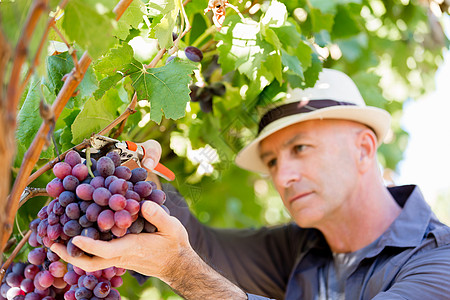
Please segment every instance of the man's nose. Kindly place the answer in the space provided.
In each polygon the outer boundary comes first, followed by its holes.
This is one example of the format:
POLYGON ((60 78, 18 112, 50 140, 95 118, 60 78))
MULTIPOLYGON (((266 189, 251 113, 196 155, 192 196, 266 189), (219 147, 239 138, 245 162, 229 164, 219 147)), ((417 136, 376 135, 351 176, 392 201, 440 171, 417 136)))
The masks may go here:
POLYGON ((278 163, 276 177, 277 185, 278 185, 283 188, 287 188, 291 186, 294 182, 300 181, 301 177, 299 165, 289 159, 278 159, 278 163))

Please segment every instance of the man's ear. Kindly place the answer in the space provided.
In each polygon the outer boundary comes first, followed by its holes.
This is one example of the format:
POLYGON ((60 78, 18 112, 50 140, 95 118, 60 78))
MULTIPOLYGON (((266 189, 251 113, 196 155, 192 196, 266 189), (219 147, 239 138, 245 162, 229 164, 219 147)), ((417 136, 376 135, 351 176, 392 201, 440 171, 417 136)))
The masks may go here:
POLYGON ((362 130, 358 133, 357 144, 359 151, 359 161, 358 165, 361 172, 366 172, 376 161, 377 143, 377 139, 375 134, 372 130, 367 128, 362 130))

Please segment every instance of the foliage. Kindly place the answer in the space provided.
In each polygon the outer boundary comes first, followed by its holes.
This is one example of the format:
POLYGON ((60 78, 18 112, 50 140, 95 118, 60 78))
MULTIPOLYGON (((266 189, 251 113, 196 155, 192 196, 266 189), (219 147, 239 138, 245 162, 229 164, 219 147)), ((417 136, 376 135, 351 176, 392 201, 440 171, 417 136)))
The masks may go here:
MULTIPOLYGON (((354 79, 368 104, 384 108, 394 115, 392 138, 380 148, 380 160, 385 167, 395 170, 407 142, 407 135, 398 125, 404 99, 417 97, 431 89, 434 73, 442 59, 442 50, 449 45, 437 18, 427 6, 416 1, 358 0, 334 1, 321 0, 253 1, 232 1, 243 15, 243 19, 229 7, 222 29, 217 32, 209 14, 202 13, 208 4, 206 0, 192 0, 183 5, 189 20, 184 20, 181 1, 148 1, 134 0, 121 19, 116 22, 113 10, 115 3, 107 0, 70 0, 55 25, 71 46, 69 48, 55 30, 48 35, 40 64, 22 96, 18 113, 17 145, 13 177, 22 163, 23 156, 40 127, 39 103, 41 99, 52 104, 62 87, 63 77, 74 68, 73 51, 79 56, 86 49, 93 61, 78 89, 79 93, 69 101, 54 126, 55 145, 42 152, 38 168, 62 151, 72 147, 110 123, 125 110, 135 91, 139 100, 136 113, 129 117, 119 139, 140 142, 153 138, 162 143, 163 153, 162 162, 174 171, 177 177, 174 184, 186 198, 194 214, 207 225, 222 227, 243 227, 277 223, 289 220, 266 179, 233 166, 234 156, 256 132, 259 111, 282 97, 288 85, 305 88, 313 85, 322 67, 341 69, 354 79), (227 88, 223 96, 213 95, 213 112, 205 113, 189 97, 191 82, 202 88, 221 81, 227 88), (205 56, 200 64, 186 60, 183 49, 189 45, 199 47, 205 56), (148 68, 160 48, 169 48, 173 46, 155 66, 148 68), (181 35, 188 21, 193 27, 178 43, 172 40, 172 32, 181 35), (179 57, 166 63, 170 54, 179 57)), ((1 28, 14 50, 32 1, 1 1, 0 6, 1 28)), ((151 280, 139 288, 135 280, 127 277, 121 293, 132 300, 156 285, 161 294, 152 290, 157 297, 175 297, 160 281, 151 280)), ((31 201, 18 212, 19 225, 23 229, 35 215, 43 199, 31 201)), ((46 24, 42 19, 30 44, 28 59, 30 67, 46 24)), ((44 187, 47 174, 31 185, 44 187)), ((50 9, 54 14, 57 3, 50 0, 50 9)), ((11 74, 10 64, 5 74, 11 74)))

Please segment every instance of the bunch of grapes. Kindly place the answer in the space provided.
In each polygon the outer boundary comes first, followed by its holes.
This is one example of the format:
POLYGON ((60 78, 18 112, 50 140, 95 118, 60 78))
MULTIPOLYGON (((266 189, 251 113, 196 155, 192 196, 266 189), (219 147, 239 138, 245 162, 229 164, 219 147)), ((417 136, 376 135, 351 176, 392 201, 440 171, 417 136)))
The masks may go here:
POLYGON ((7 270, 3 281, 0 288, 0 299, 17 300, 55 300, 64 299, 64 294, 68 288, 67 284, 62 278, 66 271, 66 265, 60 260, 58 256, 50 251, 46 252, 46 248, 37 248, 32 250, 29 256, 34 263, 26 263, 20 262, 12 264, 7 270))
POLYGON ((190 97, 192 102, 199 102, 201 110, 206 113, 212 112, 213 106, 213 95, 219 96, 223 96, 226 92, 226 88, 224 84, 220 82, 215 82, 211 84, 204 87, 200 87, 194 84, 190 85, 190 91, 191 89, 190 97))
MULTIPOLYGON (((143 232, 152 233, 156 231, 156 227, 141 216, 140 209, 144 201, 153 201, 159 204, 166 212, 171 214, 164 204, 166 196, 164 192, 158 189, 154 182, 146 180, 148 174, 144 168, 138 168, 131 170, 125 166, 121 166, 120 155, 116 152, 112 151, 97 160, 91 159, 91 167, 94 177, 90 176, 88 167, 77 151, 70 151, 66 154, 65 161, 55 164, 53 171, 56 177, 46 185, 46 189, 49 195, 54 198, 50 203, 39 211, 38 218, 30 223, 31 234, 29 240, 30 246, 39 248, 33 249, 28 257, 31 264, 40 265, 41 276, 35 275, 39 279, 34 279, 33 284, 38 291, 44 291, 52 285, 56 288, 60 289, 64 288, 64 300, 96 299, 119 300, 121 295, 114 288, 120 286, 123 282, 121 276, 126 270, 113 267, 95 272, 86 272, 77 267, 63 264, 56 255, 41 245, 49 248, 55 243, 60 243, 66 245, 68 253, 74 257, 81 256, 84 252, 72 243, 73 238, 79 235, 106 241, 121 237, 128 233, 136 234, 143 232), (54 273, 50 270, 51 266, 55 269, 54 273), (48 258, 49 252, 52 258, 48 258)), ((17 292, 27 298, 22 299, 45 299, 40 296, 28 296, 29 291, 15 291, 11 295, 17 292)), ((13 299, 17 300, 22 298, 7 297, 8 300, 13 299)))

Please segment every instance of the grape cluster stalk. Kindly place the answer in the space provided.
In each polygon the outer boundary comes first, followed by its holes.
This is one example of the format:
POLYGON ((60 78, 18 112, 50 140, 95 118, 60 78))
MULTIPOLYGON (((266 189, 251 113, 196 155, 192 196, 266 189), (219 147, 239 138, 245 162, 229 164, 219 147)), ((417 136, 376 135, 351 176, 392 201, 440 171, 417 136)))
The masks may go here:
POLYGON ((75 236, 85 236, 93 239, 107 241, 121 237, 127 234, 154 233, 158 229, 140 214, 142 204, 146 201, 152 201, 160 205, 170 215, 169 209, 164 205, 166 194, 151 181, 146 181, 148 173, 143 167, 130 170, 127 166, 122 166, 119 153, 112 151, 97 160, 91 158, 90 168, 94 177, 90 176, 89 169, 77 151, 68 151, 63 162, 56 163, 52 170, 56 177, 47 184, 46 191, 54 199, 39 211, 36 219, 29 224, 31 232, 28 242, 33 247, 28 256, 28 263, 16 263, 9 268, 0 288, 0 299, 17 300, 47 300, 58 299, 71 300, 98 299, 115 300, 120 299, 120 293, 115 289, 123 284, 122 276, 126 269, 112 267, 94 272, 88 272, 64 262, 49 249, 55 242, 65 245, 69 254, 74 257, 88 255, 71 242, 75 236))

